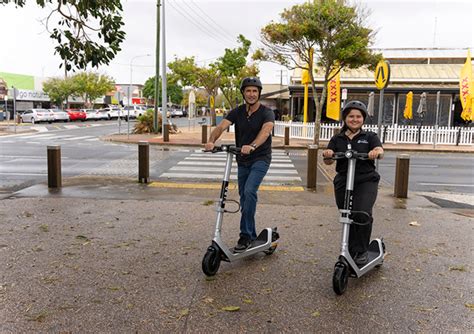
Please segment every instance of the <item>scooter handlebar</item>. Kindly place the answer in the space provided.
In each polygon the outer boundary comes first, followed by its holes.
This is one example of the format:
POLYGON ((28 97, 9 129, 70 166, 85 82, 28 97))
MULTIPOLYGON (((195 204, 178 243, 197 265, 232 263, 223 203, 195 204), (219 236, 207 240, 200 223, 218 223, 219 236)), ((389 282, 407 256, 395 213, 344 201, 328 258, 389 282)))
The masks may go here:
MULTIPOLYGON (((353 158, 361 160, 369 160, 368 153, 359 153, 355 151, 351 150, 349 150, 345 152, 335 152, 332 157, 326 157, 322 159, 325 160, 335 160, 348 159, 353 158)), ((376 159, 380 159, 384 156, 383 155, 379 155, 376 159)))
POLYGON ((213 146, 215 147, 211 150, 202 150, 205 152, 215 153, 222 152, 230 152, 234 154, 240 154, 241 150, 242 149, 233 145, 222 145, 220 146, 213 146))

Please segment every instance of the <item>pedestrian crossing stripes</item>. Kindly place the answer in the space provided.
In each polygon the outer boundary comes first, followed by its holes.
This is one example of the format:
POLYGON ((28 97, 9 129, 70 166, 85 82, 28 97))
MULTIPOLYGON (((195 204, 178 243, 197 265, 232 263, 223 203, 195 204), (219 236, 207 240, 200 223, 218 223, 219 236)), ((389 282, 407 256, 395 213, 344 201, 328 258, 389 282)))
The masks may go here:
MULTIPOLYGON (((202 150, 196 150, 178 162, 160 175, 159 178, 176 179, 215 180, 222 180, 226 161, 226 152, 214 153, 203 152, 202 150)), ((268 172, 263 181, 263 184, 280 184, 297 183, 302 182, 301 178, 294 166, 292 161, 284 151, 278 151, 274 150, 272 154, 272 161, 268 172)), ((232 165, 230 180, 237 180, 237 164, 234 157, 232 165)))
MULTIPOLYGON (((22 136, 15 137, 15 140, 13 141, 11 139, 7 142, 17 142, 24 140, 28 140, 26 142, 30 144, 37 144, 42 143, 46 141, 52 141, 56 142, 65 141, 78 141, 80 142, 85 141, 89 142, 94 141, 99 141, 99 138, 96 136, 83 136, 65 135, 49 133, 40 133, 38 134, 22 136)), ((0 141, 4 143, 8 141, 6 141, 0 141)))

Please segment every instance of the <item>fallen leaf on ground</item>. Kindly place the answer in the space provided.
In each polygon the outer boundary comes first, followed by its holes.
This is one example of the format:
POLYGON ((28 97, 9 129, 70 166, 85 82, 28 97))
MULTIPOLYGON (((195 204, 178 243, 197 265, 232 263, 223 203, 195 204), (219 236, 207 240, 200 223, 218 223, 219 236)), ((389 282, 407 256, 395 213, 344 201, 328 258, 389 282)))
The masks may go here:
POLYGON ((417 226, 415 227, 421 226, 418 222, 414 221, 413 221, 408 224, 411 226, 417 226))
POLYGON ((39 229, 44 232, 48 232, 49 230, 49 229, 48 225, 44 224, 43 224, 39 226, 39 229))
POLYGON ((318 311, 316 311, 311 314, 313 317, 319 317, 320 316, 320 312, 318 311))
POLYGON ((214 299, 210 297, 207 297, 203 299, 204 302, 209 304, 214 302, 214 299))
POLYGON ((466 272, 467 270, 464 265, 459 265, 461 266, 450 266, 449 269, 451 271, 457 271, 466 272))
POLYGON ((242 300, 244 301, 243 302, 247 304, 252 304, 253 302, 251 299, 247 298, 242 300))
POLYGON ((179 319, 188 315, 189 314, 189 310, 190 309, 186 308, 181 310, 179 315, 178 317, 179 319))
POLYGON ((474 310, 474 304, 470 303, 465 303, 465 306, 471 310, 474 310))
POLYGON ((224 306, 226 307, 222 307, 223 312, 224 311, 231 312, 235 312, 240 310, 240 307, 238 306, 224 306))

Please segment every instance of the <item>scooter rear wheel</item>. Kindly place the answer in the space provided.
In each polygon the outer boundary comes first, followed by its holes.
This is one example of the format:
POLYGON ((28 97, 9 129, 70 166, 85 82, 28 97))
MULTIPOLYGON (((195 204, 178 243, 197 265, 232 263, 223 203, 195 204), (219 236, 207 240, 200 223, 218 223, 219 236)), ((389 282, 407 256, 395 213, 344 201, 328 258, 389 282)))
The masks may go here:
POLYGON ((210 276, 214 276, 217 272, 219 268, 221 260, 220 251, 211 246, 212 247, 209 247, 204 256, 202 262, 202 269, 205 275, 210 276))
POLYGON ((344 293, 347 287, 349 274, 349 269, 345 263, 341 262, 337 262, 335 266, 333 277, 333 289, 336 294, 341 295, 344 293))

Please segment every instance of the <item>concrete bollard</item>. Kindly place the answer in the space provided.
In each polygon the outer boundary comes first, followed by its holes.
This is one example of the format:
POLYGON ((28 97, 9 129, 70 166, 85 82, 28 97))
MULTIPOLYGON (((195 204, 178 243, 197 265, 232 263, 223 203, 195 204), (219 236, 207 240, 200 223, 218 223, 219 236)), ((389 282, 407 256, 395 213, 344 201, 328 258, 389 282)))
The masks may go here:
POLYGON ((318 145, 310 145, 308 146, 307 161, 307 187, 308 189, 312 189, 316 188, 317 180, 317 163, 318 145))
POLYGON ((285 127, 284 140, 284 145, 289 145, 290 141, 290 127, 285 127))
POLYGON ((52 145, 47 147, 47 155, 48 177, 48 188, 62 188, 61 160, 61 150, 60 145, 52 145))
POLYGON ((397 156, 396 163, 396 169, 394 189, 394 196, 397 198, 407 198, 408 189, 409 169, 410 156, 407 154, 401 154, 397 156))
POLYGON ((164 125, 163 130, 163 141, 165 142, 169 142, 169 134, 170 126, 168 123, 164 125))
POLYGON ((208 139, 207 132, 207 126, 208 125, 204 124, 202 126, 202 144, 203 144, 207 143, 208 139))
POLYGON ((145 141, 141 141, 137 144, 139 145, 138 156, 138 175, 139 183, 148 183, 149 175, 149 143, 145 141))

